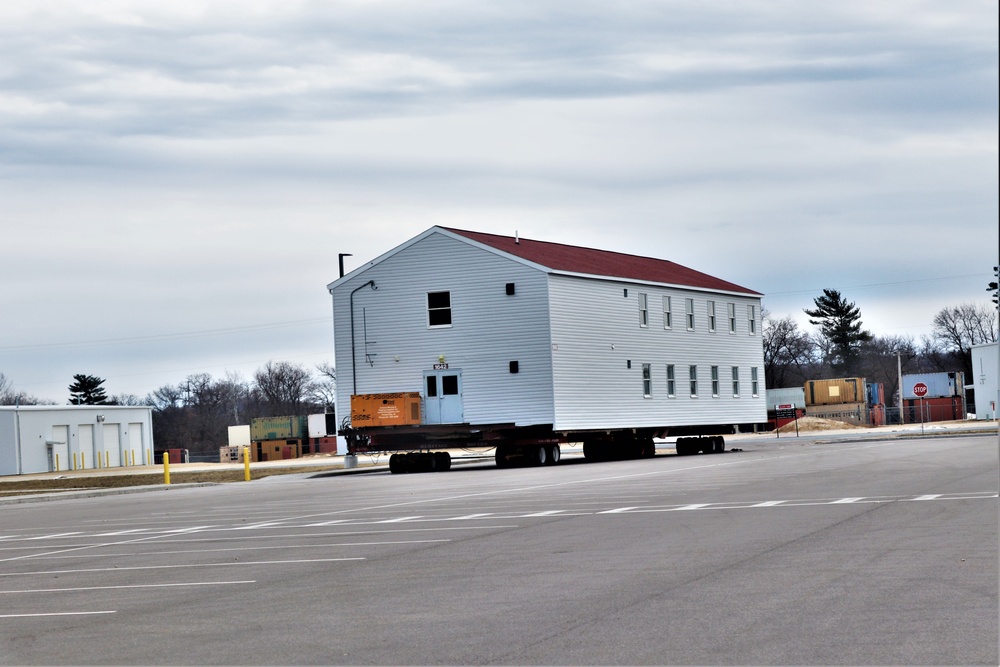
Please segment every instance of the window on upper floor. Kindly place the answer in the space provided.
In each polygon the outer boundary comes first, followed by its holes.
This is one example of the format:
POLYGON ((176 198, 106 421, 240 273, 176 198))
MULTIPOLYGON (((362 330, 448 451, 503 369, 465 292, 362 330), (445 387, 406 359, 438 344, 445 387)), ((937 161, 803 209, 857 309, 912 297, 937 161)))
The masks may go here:
POLYGON ((694 300, 693 298, 687 298, 685 301, 685 308, 686 324, 687 330, 692 331, 695 329, 694 300))
POLYGON ((756 331, 756 309, 754 305, 747 305, 748 330, 750 335, 755 335, 756 331))
POLYGON ((663 323, 664 329, 672 329, 671 301, 671 296, 662 296, 663 314, 663 323))
POLYGON ((709 300, 707 303, 708 325, 708 330, 713 333, 716 329, 716 322, 715 301, 709 300))
POLYGON ((639 317, 639 321, 640 327, 648 327, 649 320, 648 305, 648 296, 644 293, 638 293, 639 317))
POLYGON ((427 292, 428 327, 448 327, 452 325, 452 315, 450 291, 427 292))
POLYGON ((734 303, 727 304, 728 313, 729 333, 734 334, 736 331, 736 304, 734 303))

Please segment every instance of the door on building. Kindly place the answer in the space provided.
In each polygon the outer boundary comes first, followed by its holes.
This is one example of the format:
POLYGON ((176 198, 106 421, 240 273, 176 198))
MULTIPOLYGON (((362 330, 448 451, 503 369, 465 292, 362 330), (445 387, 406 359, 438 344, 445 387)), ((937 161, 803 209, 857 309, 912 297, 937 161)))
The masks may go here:
POLYGON ((120 425, 115 424, 103 423, 103 437, 104 459, 101 464, 106 467, 118 467, 122 465, 121 458, 120 425))
POLYGON ((424 372, 424 387, 425 391, 424 408, 424 423, 431 424, 463 423, 463 408, 461 372, 456 370, 436 370, 424 372))
POLYGON ((69 425, 54 425, 52 428, 52 433, 50 455, 50 471, 65 471, 70 469, 69 456, 69 425))

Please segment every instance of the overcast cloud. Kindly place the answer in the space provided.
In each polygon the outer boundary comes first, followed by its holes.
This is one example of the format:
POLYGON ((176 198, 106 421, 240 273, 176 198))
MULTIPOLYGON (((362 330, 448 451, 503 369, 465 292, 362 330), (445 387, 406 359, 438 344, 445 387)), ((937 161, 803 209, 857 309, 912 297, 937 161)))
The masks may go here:
POLYGON ((666 258, 765 293, 764 306, 775 316, 792 315, 811 331, 802 312, 824 288, 836 288, 860 307, 864 325, 878 335, 927 336, 936 312, 961 303, 986 303, 998 246, 998 15, 995 1, 665 2, 185 2, 10 0, 0 4, 0 256, 1 370, 20 391, 64 403, 74 372, 105 376, 107 392, 143 395, 194 373, 250 373, 268 361, 332 362, 332 319, 326 284, 338 277, 337 254, 345 251, 349 270, 437 224, 666 258))

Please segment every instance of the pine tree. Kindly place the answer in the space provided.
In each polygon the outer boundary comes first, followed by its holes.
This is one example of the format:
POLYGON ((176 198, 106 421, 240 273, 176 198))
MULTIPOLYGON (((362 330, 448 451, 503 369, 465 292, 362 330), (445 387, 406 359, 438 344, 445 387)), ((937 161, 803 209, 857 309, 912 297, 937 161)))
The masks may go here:
POLYGON ((102 384, 106 381, 96 376, 80 374, 73 375, 74 381, 68 388, 70 392, 70 404, 96 405, 107 405, 107 396, 102 384))
POLYGON ((810 317, 811 324, 820 326, 822 335, 830 344, 831 355, 829 361, 834 370, 849 376, 854 376, 861 345, 873 339, 872 334, 862 328, 860 310, 853 302, 849 303, 841 295, 839 291, 831 289, 823 289, 823 295, 814 299, 815 309, 805 309, 805 313, 810 317))

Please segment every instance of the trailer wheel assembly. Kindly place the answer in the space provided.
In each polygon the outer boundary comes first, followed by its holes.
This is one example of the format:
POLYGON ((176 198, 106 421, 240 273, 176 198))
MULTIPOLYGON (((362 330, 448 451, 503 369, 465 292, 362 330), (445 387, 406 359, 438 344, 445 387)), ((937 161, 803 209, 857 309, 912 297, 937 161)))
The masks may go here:
POLYGON ((555 465, 560 461, 561 457, 561 453, 560 446, 557 444, 547 447, 548 465, 555 465))

